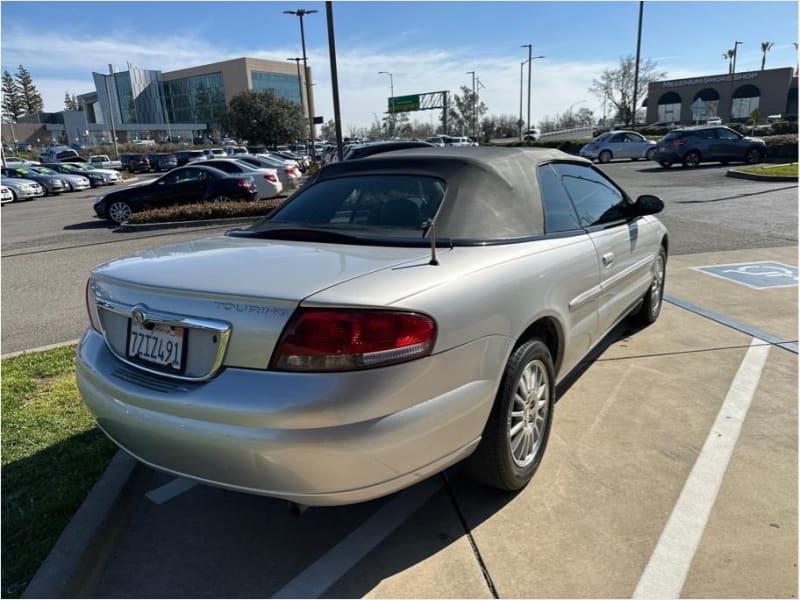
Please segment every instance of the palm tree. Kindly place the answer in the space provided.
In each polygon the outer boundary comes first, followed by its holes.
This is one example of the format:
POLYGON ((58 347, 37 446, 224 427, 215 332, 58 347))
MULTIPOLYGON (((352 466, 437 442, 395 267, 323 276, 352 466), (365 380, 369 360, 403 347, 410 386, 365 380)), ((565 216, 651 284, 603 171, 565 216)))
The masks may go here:
POLYGON ((766 53, 774 46, 774 42, 761 42, 761 50, 763 55, 762 57, 761 70, 765 70, 766 53))
POLYGON ((723 58, 727 60, 729 64, 729 68, 728 73, 731 74, 733 69, 733 59, 736 53, 735 49, 729 49, 724 53, 722 54, 723 58))

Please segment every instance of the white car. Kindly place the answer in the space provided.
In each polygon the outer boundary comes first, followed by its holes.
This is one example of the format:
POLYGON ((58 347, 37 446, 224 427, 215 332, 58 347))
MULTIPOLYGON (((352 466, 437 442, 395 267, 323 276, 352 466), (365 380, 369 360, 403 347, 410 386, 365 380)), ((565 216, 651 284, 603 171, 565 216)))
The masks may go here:
POLYGON ((469 137, 461 136, 457 136, 455 137, 451 137, 449 143, 446 145, 450 146, 454 146, 458 147, 460 146, 469 147, 473 146, 473 142, 471 141, 469 137))
POLYGON ((5 186, 0 186, 0 204, 4 204, 9 202, 13 202, 14 198, 13 193, 12 195, 11 189, 5 186))
POLYGON ((259 154, 254 156, 243 155, 237 157, 237 160, 241 160, 253 166, 272 168, 276 169, 279 178, 284 187, 295 185, 302 175, 297 165, 279 157, 272 157, 267 154, 259 154))
POLYGON ((258 199, 265 199, 272 198, 280 194, 283 190, 283 185, 279 179, 276 168, 257 167, 229 156, 228 158, 215 158, 204 162, 203 165, 215 168, 230 174, 240 174, 252 176, 258 190, 258 199))
POLYGON ((714 117, 710 117, 707 121, 706 125, 722 125, 722 120, 720 117, 716 116, 714 117))
POLYGON ((537 128, 530 128, 523 133, 523 141, 532 141, 534 142, 539 140, 541 136, 541 131, 537 128))

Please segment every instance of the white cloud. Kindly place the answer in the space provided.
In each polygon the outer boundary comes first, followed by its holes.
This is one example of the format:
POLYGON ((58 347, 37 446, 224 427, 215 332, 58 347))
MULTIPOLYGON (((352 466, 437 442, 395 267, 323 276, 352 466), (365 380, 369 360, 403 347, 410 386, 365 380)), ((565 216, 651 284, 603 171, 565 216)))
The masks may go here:
MULTIPOLYGON (((519 114, 520 57, 491 55, 484 49, 462 48, 433 49, 410 52, 406 49, 388 51, 379 45, 339 49, 337 59, 343 128, 367 126, 385 111, 389 92, 389 79, 377 71, 393 72, 395 95, 447 90, 458 93, 461 85, 471 86, 471 76, 465 72, 474 70, 485 87, 480 93, 491 114, 519 114)), ((103 36, 72 37, 62 31, 48 34, 48 47, 59 48, 59 64, 65 67, 55 76, 47 76, 53 66, 52 56, 42 53, 38 35, 17 26, 4 27, 2 46, 4 65, 15 66, 23 63, 33 74, 48 111, 62 110, 65 90, 77 94, 93 90, 92 71, 106 71, 110 62, 123 70, 128 61, 140 67, 167 71, 244 56, 284 61, 286 57, 298 55, 295 47, 271 48, 256 46, 231 47, 202 39, 190 34, 163 39, 116 31, 103 36)), ((616 64, 607 62, 562 62, 548 58, 534 61, 532 115, 534 122, 545 116, 563 112, 572 104, 589 108, 599 116, 602 110, 600 102, 588 92, 592 79, 616 64)), ((327 120, 333 118, 332 90, 327 47, 320 45, 307 49, 315 80, 316 113, 327 120)), ((438 117, 438 111, 426 111, 411 116, 424 122, 438 117)), ((670 78, 692 76, 698 73, 671 69, 670 78)), ((524 75, 523 119, 527 112, 527 69, 524 75)))

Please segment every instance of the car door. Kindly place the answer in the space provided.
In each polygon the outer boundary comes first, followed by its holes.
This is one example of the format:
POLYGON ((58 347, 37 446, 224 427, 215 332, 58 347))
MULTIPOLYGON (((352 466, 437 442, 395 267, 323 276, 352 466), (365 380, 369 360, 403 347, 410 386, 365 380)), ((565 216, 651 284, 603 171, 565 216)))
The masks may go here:
POLYGON ((714 131, 719 141, 719 160, 741 160, 745 154, 744 146, 742 142, 743 136, 734 131, 724 127, 714 128, 714 131))
POLYGON ((649 145, 648 141, 644 137, 637 133, 630 132, 626 134, 626 158, 640 158, 644 156, 649 145))
POLYGON ((538 167, 538 178, 541 195, 545 235, 559 246, 551 254, 563 257, 559 262, 556 275, 550 283, 550 292, 554 305, 562 307, 562 320, 566 336, 561 373, 569 372, 595 343, 598 329, 598 303, 596 291, 600 283, 600 269, 594 244, 580 223, 573 205, 554 166, 548 164, 538 167))
POLYGON ((628 219, 629 199, 618 187, 597 169, 588 165, 562 163, 554 166, 561 176, 562 183, 574 205, 581 225, 588 234, 596 251, 601 280, 593 292, 598 302, 598 331, 600 337, 609 331, 614 325, 643 295, 651 279, 650 268, 655 257, 650 246, 646 246, 640 239, 639 219, 628 219))

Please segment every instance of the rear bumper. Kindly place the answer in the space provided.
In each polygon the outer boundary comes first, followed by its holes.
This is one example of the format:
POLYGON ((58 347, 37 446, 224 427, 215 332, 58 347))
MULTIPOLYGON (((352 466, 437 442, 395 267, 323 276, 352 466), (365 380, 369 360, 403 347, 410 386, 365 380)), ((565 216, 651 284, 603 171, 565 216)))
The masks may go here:
POLYGON ((676 151, 665 149, 656 149, 653 158, 654 161, 661 161, 678 162, 682 161, 682 156, 676 151))
POLYGON ((476 447, 493 402, 509 342, 501 337, 485 338, 440 354, 401 365, 348 374, 300 374, 227 368, 212 380, 197 384, 146 375, 120 362, 109 352, 101 335, 89 329, 78 347, 77 380, 82 397, 107 435, 130 454, 155 468, 229 489, 285 499, 307 505, 334 505, 365 501, 402 489, 439 471, 469 455, 476 447), (395 408, 377 417, 353 420, 353 414, 374 412, 375 403, 395 408))

